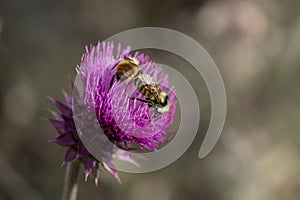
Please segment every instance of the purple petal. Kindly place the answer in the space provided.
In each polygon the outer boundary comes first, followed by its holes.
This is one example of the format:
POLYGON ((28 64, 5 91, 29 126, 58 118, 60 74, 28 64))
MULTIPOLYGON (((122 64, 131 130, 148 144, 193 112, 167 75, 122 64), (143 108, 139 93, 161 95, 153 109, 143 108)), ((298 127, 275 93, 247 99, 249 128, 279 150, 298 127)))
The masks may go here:
POLYGON ((63 121, 52 119, 47 119, 48 122, 53 126, 60 132, 66 132, 67 129, 66 126, 65 122, 63 121))
POLYGON ((56 119, 54 120, 59 120, 59 121, 63 120, 61 116, 61 115, 56 112, 52 110, 49 110, 54 118, 56 119))
POLYGON ((96 166, 97 162, 95 159, 89 156, 87 156, 82 158, 85 170, 85 177, 86 181, 89 175, 92 171, 92 169, 96 166))
POLYGON ((98 186, 99 179, 100 175, 100 170, 98 169, 94 169, 92 172, 92 174, 95 180, 95 185, 98 186))
POLYGON ((56 106, 62 113, 63 115, 68 116, 72 116, 72 112, 71 108, 68 107, 58 100, 55 99, 51 97, 48 98, 56 105, 56 106))
POLYGON ((90 152, 86 149, 81 141, 79 141, 78 144, 77 149, 79 158, 80 157, 84 157, 88 155, 89 153, 90 152))
POLYGON ((58 136, 58 137, 49 141, 54 142, 60 145, 65 146, 70 146, 76 144, 76 141, 73 135, 74 134, 67 132, 69 133, 65 133, 58 136))
POLYGON ((140 166, 138 162, 134 159, 129 156, 133 156, 137 158, 144 159, 145 159, 144 157, 139 155, 140 154, 135 154, 130 152, 124 151, 117 151, 114 155, 116 158, 122 161, 125 161, 134 165, 137 167, 139 167, 140 166))
POLYGON ((68 130, 68 131, 75 132, 76 130, 74 119, 72 117, 68 117, 64 115, 62 115, 62 117, 65 123, 68 130))
POLYGON ((72 106, 72 99, 64 90, 62 91, 65 99, 66 104, 70 107, 72 106))
POLYGON ((75 160, 77 157, 77 153, 73 147, 70 147, 66 153, 64 160, 64 164, 65 163, 75 160))
POLYGON ((117 170, 115 168, 111 167, 105 162, 102 163, 104 168, 116 178, 119 182, 120 183, 122 183, 118 174, 117 170))

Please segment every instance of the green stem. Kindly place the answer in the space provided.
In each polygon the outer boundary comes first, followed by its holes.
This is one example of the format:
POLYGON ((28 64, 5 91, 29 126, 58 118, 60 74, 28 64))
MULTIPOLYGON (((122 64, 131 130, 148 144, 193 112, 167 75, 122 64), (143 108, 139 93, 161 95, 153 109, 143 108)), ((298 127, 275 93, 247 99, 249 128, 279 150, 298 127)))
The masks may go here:
POLYGON ((78 187, 78 177, 80 166, 80 164, 78 160, 75 160, 77 161, 67 163, 67 167, 65 177, 63 195, 62 200, 75 200, 77 199, 78 187))

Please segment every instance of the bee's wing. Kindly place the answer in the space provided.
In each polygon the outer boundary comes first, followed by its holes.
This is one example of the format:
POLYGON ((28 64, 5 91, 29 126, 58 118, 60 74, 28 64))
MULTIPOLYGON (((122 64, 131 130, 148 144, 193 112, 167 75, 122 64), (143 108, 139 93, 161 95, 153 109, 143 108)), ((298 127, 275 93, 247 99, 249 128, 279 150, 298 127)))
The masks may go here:
POLYGON ((140 74, 139 77, 138 77, 143 85, 149 85, 156 84, 150 75, 146 74, 140 74))
POLYGON ((157 84, 152 78, 150 75, 146 74, 141 74, 140 73, 139 78, 141 81, 141 82, 147 89, 156 100, 157 102, 159 101, 160 89, 157 84))

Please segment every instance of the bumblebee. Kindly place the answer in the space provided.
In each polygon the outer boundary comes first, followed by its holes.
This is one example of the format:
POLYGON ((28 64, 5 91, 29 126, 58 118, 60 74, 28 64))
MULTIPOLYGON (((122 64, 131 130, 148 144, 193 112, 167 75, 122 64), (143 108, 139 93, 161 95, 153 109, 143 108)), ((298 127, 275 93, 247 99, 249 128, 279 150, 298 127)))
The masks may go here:
POLYGON ((115 72, 111 80, 110 84, 110 88, 112 87, 115 78, 119 81, 121 82, 127 79, 132 79, 139 75, 141 72, 139 67, 140 63, 139 62, 136 58, 129 56, 128 57, 124 57, 124 59, 118 62, 112 69, 115 69, 115 72))
POLYGON ((159 88, 158 84, 154 81, 153 80, 151 76, 146 74, 140 73, 139 75, 134 78, 133 83, 134 85, 138 90, 145 98, 146 99, 136 98, 132 98, 130 99, 134 99, 147 103, 149 107, 154 109, 155 113, 154 118, 168 111, 170 106, 168 94, 159 88))

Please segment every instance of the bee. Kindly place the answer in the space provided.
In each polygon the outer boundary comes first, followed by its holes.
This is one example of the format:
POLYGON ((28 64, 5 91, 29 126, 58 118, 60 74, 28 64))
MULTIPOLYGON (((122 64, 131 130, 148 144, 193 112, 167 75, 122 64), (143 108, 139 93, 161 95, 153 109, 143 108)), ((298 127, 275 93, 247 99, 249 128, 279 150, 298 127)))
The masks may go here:
POLYGON ((154 109, 155 113, 154 117, 155 117, 168 111, 170 106, 169 101, 169 97, 164 91, 159 88, 158 84, 154 81, 150 75, 143 73, 140 69, 140 65, 139 61, 135 58, 131 56, 125 57, 120 61, 111 69, 115 69, 115 72, 111 80, 110 85, 110 89, 115 81, 116 78, 120 82, 127 80, 133 81, 134 85, 138 90, 146 99, 136 98, 129 98, 134 99, 147 103, 149 107, 154 109))
POLYGON ((135 99, 149 104, 148 105, 149 107, 154 109, 155 112, 154 117, 155 118, 161 114, 162 114, 169 111, 170 105, 169 98, 166 92, 165 92, 159 88, 158 84, 154 81, 150 75, 141 73, 133 79, 133 83, 134 85, 138 90, 145 98, 146 99, 136 98, 132 98, 130 99, 135 99))
POLYGON ((118 81, 122 82, 127 79, 132 79, 139 75, 141 72, 139 67, 140 63, 139 62, 136 58, 129 56, 125 56, 123 60, 119 61, 112 69, 115 69, 115 72, 111 80, 110 84, 110 88, 111 88, 114 82, 115 77, 118 81))

